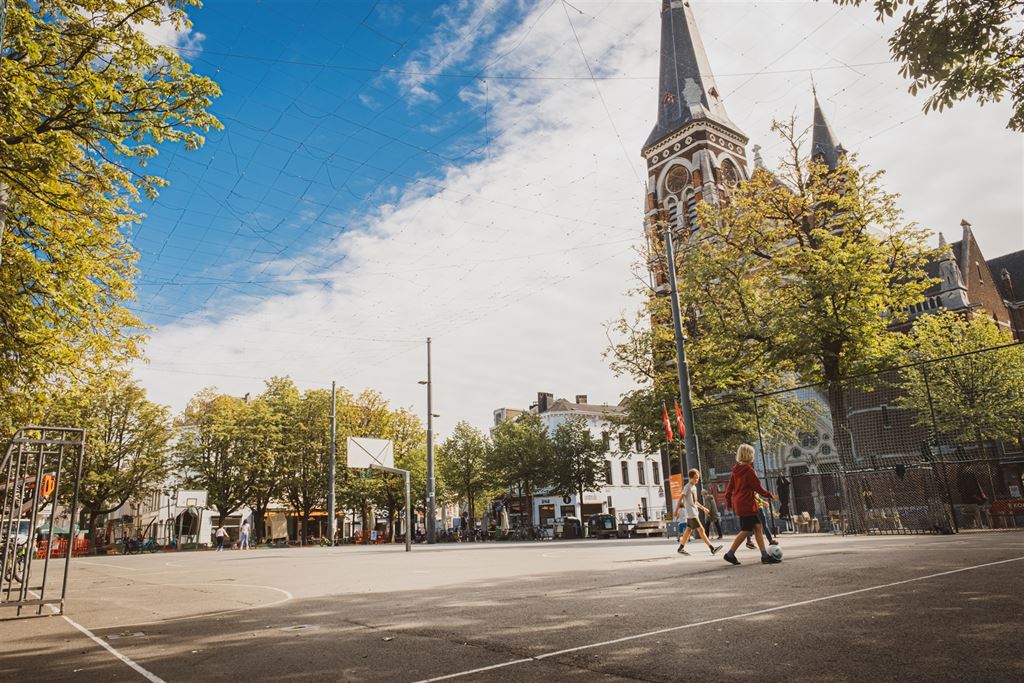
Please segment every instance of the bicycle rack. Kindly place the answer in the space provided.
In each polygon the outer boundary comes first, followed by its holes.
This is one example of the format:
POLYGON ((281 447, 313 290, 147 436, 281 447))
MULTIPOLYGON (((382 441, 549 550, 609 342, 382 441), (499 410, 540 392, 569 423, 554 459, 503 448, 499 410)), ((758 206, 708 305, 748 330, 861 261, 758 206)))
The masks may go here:
POLYGON ((9 443, 0 466, 0 599, 0 618, 42 616, 44 607, 49 607, 47 613, 63 613, 71 558, 73 553, 78 509, 79 486, 84 453, 85 430, 77 428, 28 426, 19 429, 9 443), (67 518, 67 539, 62 542, 55 532, 56 523, 67 518), (49 521, 45 544, 37 543, 37 528, 49 521), (50 570, 59 566, 59 558, 64 560, 58 577, 50 578, 50 570))

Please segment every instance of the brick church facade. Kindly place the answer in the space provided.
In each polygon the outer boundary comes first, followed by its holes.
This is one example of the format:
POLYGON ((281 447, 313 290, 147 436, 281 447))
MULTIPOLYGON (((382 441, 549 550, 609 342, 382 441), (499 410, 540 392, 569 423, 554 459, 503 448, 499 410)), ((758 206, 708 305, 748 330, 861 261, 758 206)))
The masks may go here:
MULTIPOLYGON (((646 164, 645 233, 652 255, 662 251, 663 221, 667 219, 684 240, 696 231, 696 206, 701 201, 720 202, 736 184, 751 177, 747 157, 748 138, 727 113, 696 25, 690 2, 683 0, 663 0, 661 10, 661 44, 657 120, 641 151, 646 164)), ((991 317, 1011 338, 1024 342, 1024 250, 986 260, 968 223, 962 221, 962 240, 948 244, 941 242, 940 256, 926 267, 929 274, 939 280, 926 293, 924 300, 911 309, 911 318, 944 310, 991 317)), ((858 445, 865 462, 892 463, 920 455, 919 445, 928 438, 926 430, 911 425, 908 417, 877 395, 859 397, 857 416, 851 416, 851 426, 860 421, 866 433, 879 434, 858 445), (899 444, 885 436, 901 432, 899 444)), ((775 475, 824 472, 839 465, 835 441, 848 435, 833 433, 826 408, 815 434, 802 435, 795 443, 772 448, 766 468, 775 475)), ((824 115, 815 94, 810 154, 833 168, 845 151, 824 115)), ((655 288, 668 283, 661 260, 652 259, 651 276, 655 288)), ((753 146, 753 167, 762 167, 758 146, 753 146)), ((721 467, 728 458, 705 453, 721 467)), ((1011 450, 1020 451, 1020 444, 1012 444, 1011 450)))

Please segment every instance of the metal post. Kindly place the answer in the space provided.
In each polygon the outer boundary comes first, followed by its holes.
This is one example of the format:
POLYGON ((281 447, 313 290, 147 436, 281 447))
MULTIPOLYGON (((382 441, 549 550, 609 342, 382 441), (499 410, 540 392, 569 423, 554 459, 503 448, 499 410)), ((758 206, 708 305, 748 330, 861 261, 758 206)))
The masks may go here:
POLYGON ((413 525, 412 511, 411 490, 410 475, 407 471, 404 476, 406 504, 405 509, 406 513, 405 518, 405 543, 407 552, 411 551, 412 535, 412 523, 413 525))
POLYGON ((327 501, 327 511, 329 522, 328 528, 330 541, 329 545, 334 545, 337 527, 335 504, 336 448, 336 383, 332 380, 331 397, 330 438, 330 446, 327 501))
MULTIPOLYGON (((763 440, 763 436, 757 398, 755 394, 753 397, 753 404, 754 408, 756 425, 758 433, 759 448, 761 455, 762 465, 764 476, 765 488, 769 491, 768 471, 763 440)), ((771 520, 772 532, 778 534, 778 529, 775 518, 773 506, 769 500, 769 509, 771 520)))
POLYGON ((683 335, 674 252, 670 222, 665 220, 664 238, 666 251, 674 332, 676 348, 678 381, 680 396, 680 405, 686 432, 684 436, 687 469, 700 469, 700 459, 695 434, 690 391, 688 367, 685 352, 685 341, 683 335))
POLYGON ((432 388, 431 365, 431 339, 427 337, 427 378, 426 382, 427 392, 427 431, 426 435, 427 443, 427 511, 426 518, 427 543, 432 545, 435 541, 435 483, 432 425, 432 388))

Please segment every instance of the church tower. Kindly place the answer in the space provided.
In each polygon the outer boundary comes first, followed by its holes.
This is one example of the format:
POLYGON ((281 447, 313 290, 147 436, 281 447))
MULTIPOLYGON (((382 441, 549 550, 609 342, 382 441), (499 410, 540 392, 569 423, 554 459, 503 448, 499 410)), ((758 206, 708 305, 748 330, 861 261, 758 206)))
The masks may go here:
MULTIPOLYGON (((651 246, 659 242, 661 229, 657 223, 664 215, 683 235, 691 235, 696 228, 696 206, 701 201, 720 202, 739 181, 748 177, 745 148, 748 139, 731 120, 726 112, 721 93, 716 84, 688 0, 662 0, 661 17, 661 44, 657 122, 642 149, 647 171, 646 230, 651 246)), ((664 275, 655 271, 655 284, 663 284, 664 275)))

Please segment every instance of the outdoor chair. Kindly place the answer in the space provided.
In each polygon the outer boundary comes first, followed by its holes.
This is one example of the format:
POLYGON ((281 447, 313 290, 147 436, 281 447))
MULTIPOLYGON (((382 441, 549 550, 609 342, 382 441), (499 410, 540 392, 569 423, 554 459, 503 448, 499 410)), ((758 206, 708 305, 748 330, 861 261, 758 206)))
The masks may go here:
POLYGON ((793 517, 792 520, 795 532, 800 533, 805 533, 809 531, 809 524, 807 520, 808 513, 804 512, 793 517))
POLYGON ((805 510, 801 515, 803 525, 808 532, 815 533, 820 532, 820 523, 818 519, 812 516, 805 510))

